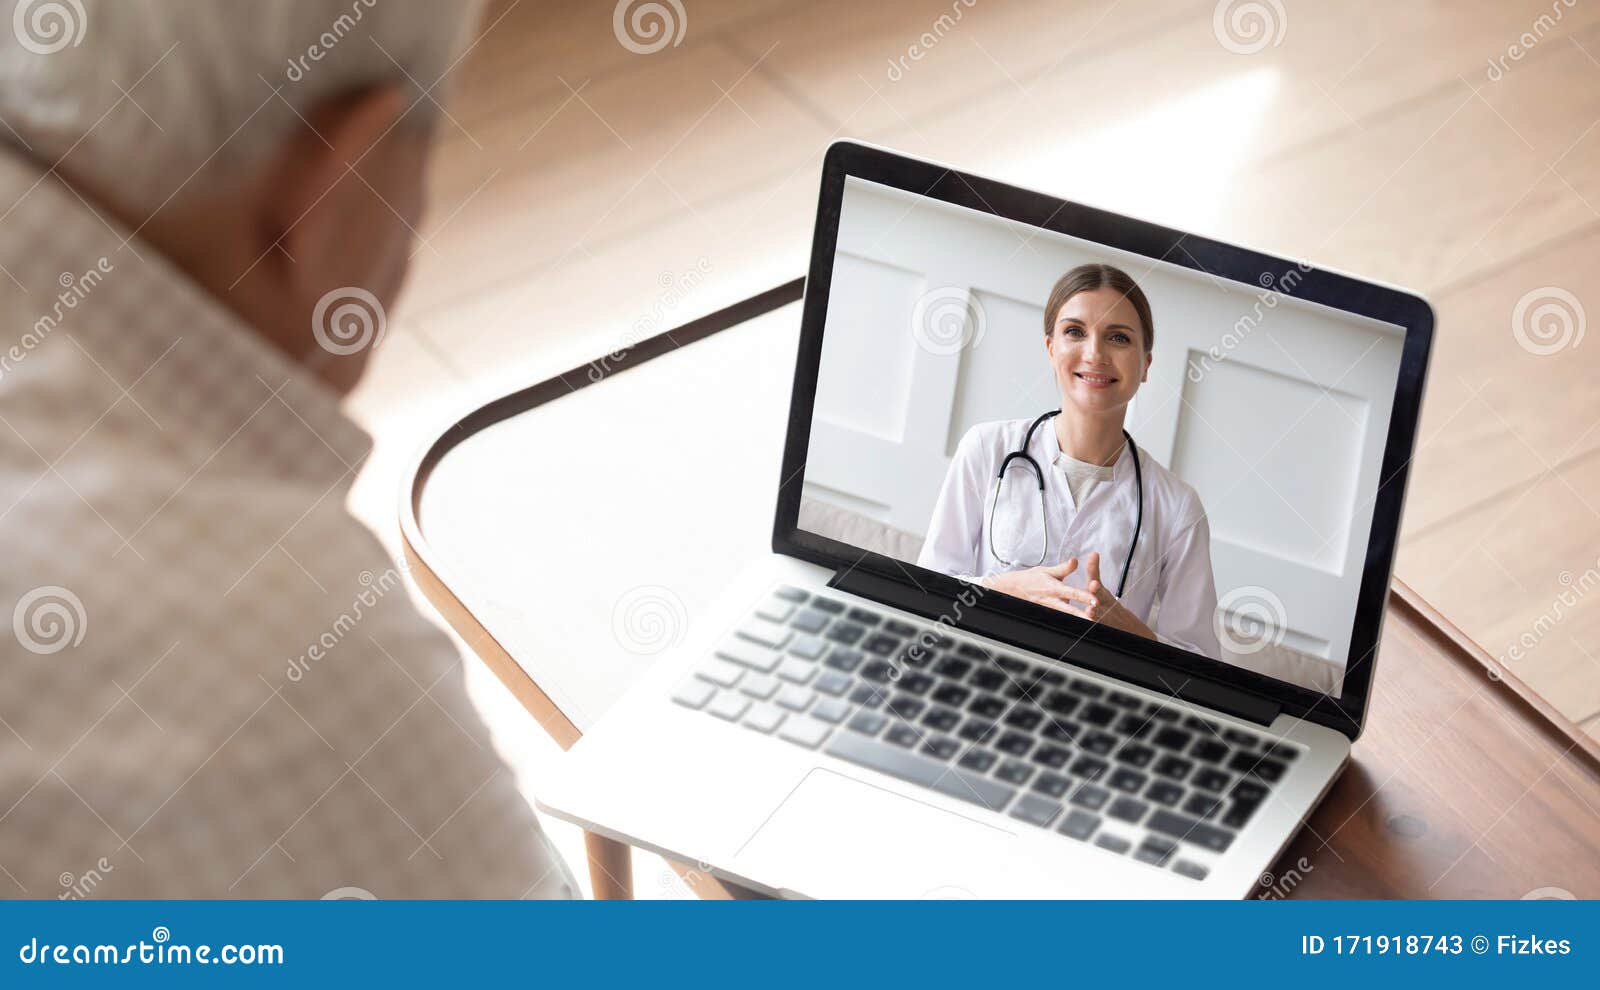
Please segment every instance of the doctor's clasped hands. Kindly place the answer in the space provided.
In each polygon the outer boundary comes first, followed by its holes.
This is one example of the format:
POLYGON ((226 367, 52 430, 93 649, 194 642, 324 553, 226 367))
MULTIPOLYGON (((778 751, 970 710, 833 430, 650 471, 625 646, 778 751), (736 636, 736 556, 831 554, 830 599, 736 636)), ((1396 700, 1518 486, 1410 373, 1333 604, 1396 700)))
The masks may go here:
POLYGON ((1082 564, 1087 582, 1085 588, 1069 584, 1065 580, 1079 569, 1080 560, 1072 556, 1057 565, 1039 566, 987 576, 980 581, 983 586, 1151 639, 1156 639, 1155 633, 1118 599, 1105 585, 1100 576, 1100 554, 1092 551, 1083 558, 1082 564))

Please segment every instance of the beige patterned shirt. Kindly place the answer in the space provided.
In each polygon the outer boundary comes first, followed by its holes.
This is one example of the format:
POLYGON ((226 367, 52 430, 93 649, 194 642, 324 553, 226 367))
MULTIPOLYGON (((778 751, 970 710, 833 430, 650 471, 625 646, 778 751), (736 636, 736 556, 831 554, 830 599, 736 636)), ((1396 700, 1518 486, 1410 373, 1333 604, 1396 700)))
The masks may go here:
POLYGON ((336 395, 261 339, 146 245, 92 212, 74 193, 21 158, 0 151, 0 622, 0 733, 0 892, 13 897, 471 897, 562 897, 576 890, 465 696, 460 658, 446 637, 412 609, 398 564, 343 506, 369 448, 368 438, 341 413, 336 395))

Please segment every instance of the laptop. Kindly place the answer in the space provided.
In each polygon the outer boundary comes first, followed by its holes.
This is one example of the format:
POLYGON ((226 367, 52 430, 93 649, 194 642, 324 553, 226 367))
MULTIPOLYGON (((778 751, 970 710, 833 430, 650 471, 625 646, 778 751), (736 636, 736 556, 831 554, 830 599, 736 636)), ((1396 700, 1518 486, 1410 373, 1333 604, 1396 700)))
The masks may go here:
POLYGON ((768 896, 817 898, 1242 898, 1250 895, 1341 772, 1366 719, 1434 323, 1429 303, 1406 291, 849 141, 825 153, 789 418, 770 554, 733 579, 712 611, 564 756, 537 801, 545 812, 768 896), (1126 442, 1106 432, 1119 415, 1126 442))

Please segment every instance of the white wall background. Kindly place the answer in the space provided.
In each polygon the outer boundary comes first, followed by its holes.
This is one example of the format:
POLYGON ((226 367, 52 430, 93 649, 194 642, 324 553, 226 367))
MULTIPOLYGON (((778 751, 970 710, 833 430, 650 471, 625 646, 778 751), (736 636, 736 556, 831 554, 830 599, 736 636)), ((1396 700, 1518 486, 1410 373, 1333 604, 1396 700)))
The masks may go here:
POLYGON ((847 179, 805 480, 806 496, 921 536, 956 445, 968 428, 980 422, 1037 415, 1060 401, 1044 354, 1042 305, 1053 283, 1067 269, 1086 262, 1113 263, 1135 277, 1150 299, 1156 331, 1155 362, 1131 409, 1129 428, 1142 447, 1198 490, 1209 514, 1218 594, 1225 602, 1233 589, 1264 587, 1281 602, 1287 629, 1282 645, 1344 666, 1403 337, 1402 329, 1282 296, 1263 306, 1261 293, 1245 286, 852 178, 847 179), (1226 351, 1221 361, 1206 356, 1213 347, 1226 351))

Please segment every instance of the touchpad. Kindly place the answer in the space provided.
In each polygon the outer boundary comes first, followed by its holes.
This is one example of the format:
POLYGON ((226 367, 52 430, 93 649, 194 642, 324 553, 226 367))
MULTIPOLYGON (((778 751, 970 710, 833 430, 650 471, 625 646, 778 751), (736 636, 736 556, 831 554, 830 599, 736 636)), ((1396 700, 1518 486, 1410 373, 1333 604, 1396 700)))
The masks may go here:
POLYGON ((738 852, 733 869, 765 885, 809 897, 897 899, 987 897, 1014 836, 1013 832, 827 769, 814 768, 738 852))

